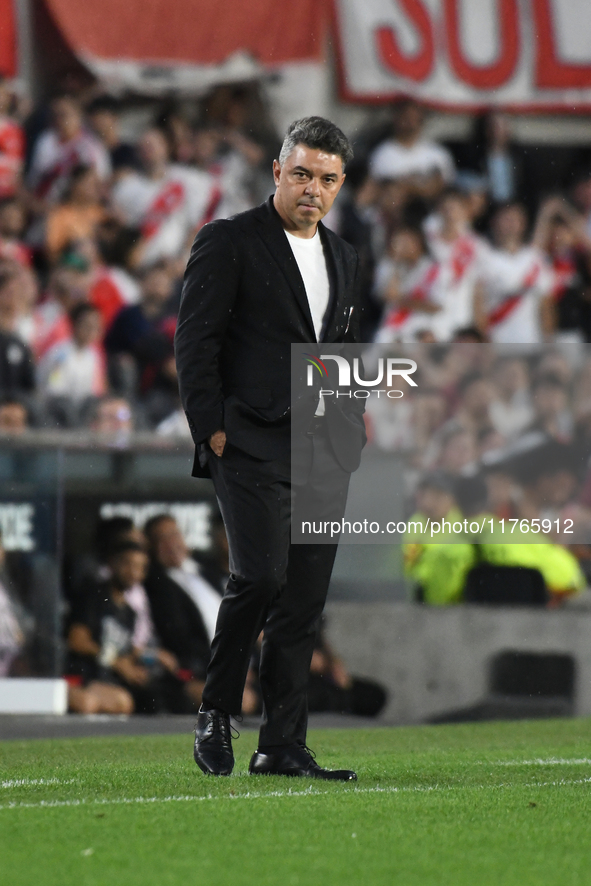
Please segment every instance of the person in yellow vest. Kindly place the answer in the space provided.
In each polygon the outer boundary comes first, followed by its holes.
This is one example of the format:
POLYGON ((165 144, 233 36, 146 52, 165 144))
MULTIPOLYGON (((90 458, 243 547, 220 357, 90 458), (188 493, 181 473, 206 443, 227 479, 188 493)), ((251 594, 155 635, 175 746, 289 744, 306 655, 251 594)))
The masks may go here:
POLYGON ((475 534, 467 534, 466 539, 476 545, 478 562, 499 566, 522 567, 536 569, 541 573, 552 603, 556 604, 567 597, 581 593, 586 588, 586 579, 578 561, 571 551, 562 545, 553 542, 541 532, 534 532, 528 522, 529 531, 522 531, 521 523, 510 526, 500 521, 487 511, 487 486, 481 475, 459 479, 455 486, 455 494, 463 516, 484 529, 475 534))
POLYGON ((477 561, 474 546, 466 541, 462 532, 455 533, 452 527, 462 530, 463 517, 455 499, 453 478, 441 471, 435 471, 425 475, 416 492, 417 510, 407 521, 407 530, 403 550, 405 575, 413 581, 413 599, 433 605, 448 605, 461 602, 467 574, 477 561))
POLYGON ((510 536, 499 521, 486 509, 487 499, 486 484, 480 475, 455 481, 441 472, 434 472, 423 479, 417 490, 417 511, 407 522, 407 535, 403 546, 405 574, 414 582, 414 598, 431 605, 450 605, 462 602, 468 572, 477 564, 534 568, 541 572, 552 604, 584 591, 586 581, 578 561, 568 549, 544 538, 532 544, 532 533, 523 533, 517 526, 510 536), (473 533, 469 530, 477 522, 479 530, 473 533))

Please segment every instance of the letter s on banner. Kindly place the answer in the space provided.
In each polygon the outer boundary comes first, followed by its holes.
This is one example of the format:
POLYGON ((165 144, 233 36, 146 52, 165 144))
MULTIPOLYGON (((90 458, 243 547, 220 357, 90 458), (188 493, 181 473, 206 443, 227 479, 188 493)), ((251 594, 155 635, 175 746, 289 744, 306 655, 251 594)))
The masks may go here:
MULTIPOLYGON (((583 88, 591 86, 591 65, 569 63, 560 60, 557 53, 556 40, 556 16, 552 11, 552 7, 558 0, 533 0, 533 14, 537 35, 535 59, 535 79, 537 88, 559 89, 570 88, 583 88)), ((589 19, 586 24, 589 29, 589 19)))
POLYGON ((421 0, 398 0, 398 4, 404 11, 413 24, 420 37, 420 47, 414 55, 408 55, 402 52, 396 33, 391 26, 383 26, 376 29, 375 36, 380 59, 386 68, 395 74, 417 82, 425 80, 432 71, 435 56, 434 47, 433 29, 430 17, 421 0))
POLYGON ((461 47, 459 4, 460 0, 444 0, 445 22, 450 63, 457 76, 467 84, 480 89, 492 89, 500 87, 510 79, 519 60, 520 38, 518 0, 497 0, 499 23, 499 50, 497 59, 492 64, 475 66, 468 61, 461 47))

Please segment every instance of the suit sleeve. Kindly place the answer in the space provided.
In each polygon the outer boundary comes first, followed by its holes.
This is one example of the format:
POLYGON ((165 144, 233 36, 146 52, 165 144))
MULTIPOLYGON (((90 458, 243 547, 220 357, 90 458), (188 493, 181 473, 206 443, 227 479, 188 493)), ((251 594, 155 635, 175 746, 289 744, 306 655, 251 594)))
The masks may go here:
POLYGON ((201 229, 194 242, 185 274, 175 339, 175 353, 181 399, 195 443, 202 443, 224 426, 222 381, 219 368, 219 362, 226 332, 236 300, 240 276, 239 265, 234 245, 223 224, 213 223, 201 229))

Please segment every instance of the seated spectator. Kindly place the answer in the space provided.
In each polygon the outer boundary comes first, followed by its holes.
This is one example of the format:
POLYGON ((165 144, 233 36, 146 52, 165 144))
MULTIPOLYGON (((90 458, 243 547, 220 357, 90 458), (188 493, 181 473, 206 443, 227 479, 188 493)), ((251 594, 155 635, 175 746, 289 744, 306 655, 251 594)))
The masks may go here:
POLYGON ((139 161, 135 147, 131 144, 121 140, 120 131, 120 103, 109 95, 103 95, 94 99, 86 109, 87 117, 94 133, 108 152, 114 176, 118 178, 127 172, 139 169, 139 161))
POLYGON ((30 269, 12 261, 0 263, 0 330, 7 334, 15 336, 24 343, 28 343, 32 334, 33 320, 33 306, 37 291, 35 278, 30 269))
POLYGON ((90 397, 102 397, 107 391, 106 360, 101 344, 103 328, 100 314, 94 306, 84 302, 75 307, 70 313, 72 336, 58 343, 48 350, 40 361, 38 368, 39 390, 48 397, 66 397, 77 406, 90 397))
POLYGON ((532 387, 533 419, 529 430, 540 430, 545 432, 548 436, 560 441, 567 441, 571 439, 573 432, 573 422, 569 407, 568 389, 562 381, 556 375, 544 374, 535 379, 532 387))
POLYGON ((68 636, 68 674, 70 685, 69 701, 71 709, 80 712, 132 713, 133 709, 147 714, 162 710, 167 674, 174 680, 179 667, 174 656, 159 647, 137 648, 134 644, 136 614, 125 598, 125 592, 143 581, 147 566, 147 557, 141 546, 134 542, 122 542, 112 553, 109 561, 110 575, 102 585, 79 598, 72 612, 68 636))
POLYGON ((10 396, 0 399, 0 434, 19 434, 23 432, 27 429, 29 422, 29 416, 27 408, 22 401, 10 396))
POLYGON ((533 419, 533 413, 529 388, 529 370, 526 361, 520 358, 508 357, 500 360, 495 368, 493 379, 495 393, 490 406, 490 416, 492 424, 499 433, 509 439, 517 436, 526 429, 533 419))
POLYGON ((459 398, 455 415, 452 422, 460 427, 464 428, 477 434, 492 429, 490 410, 494 397, 494 388, 489 378, 481 373, 469 373, 461 380, 458 386, 458 392, 459 398))
POLYGON ((29 268, 32 260, 30 248, 23 242, 26 231, 27 219, 26 211, 22 201, 14 196, 0 199, 0 260, 15 262, 29 268))
POLYGON ((584 218, 561 198, 551 198, 544 203, 537 218, 533 242, 546 256, 554 271, 554 283, 552 291, 555 315, 555 340, 569 342, 591 341, 591 231, 587 230, 584 218))
POLYGON ((13 663, 25 645, 26 638, 23 615, 20 607, 11 593, 5 570, 5 553, 0 533, 0 679, 10 675, 13 663))
POLYGON ((140 379, 140 388, 144 392, 150 388, 163 363, 170 358, 176 320, 176 307, 173 303, 172 281, 167 266, 163 263, 158 263, 144 272, 141 283, 141 301, 136 305, 126 306, 118 313, 105 338, 105 347, 114 365, 118 365, 121 357, 135 359, 138 368, 140 379))
POLYGON ((159 129, 150 129, 143 136, 138 146, 144 173, 133 172, 121 178, 115 185, 113 192, 114 207, 120 213, 125 225, 140 228, 142 237, 141 267, 146 268, 161 260, 177 260, 184 264, 194 236, 201 226, 216 217, 222 194, 220 189, 208 174, 199 170, 170 163, 166 138, 159 129))
POLYGON ((52 347, 71 338, 72 333, 70 313, 76 305, 88 301, 89 280, 87 263, 79 259, 72 262, 66 258, 50 274, 46 295, 33 313, 34 326, 31 346, 37 360, 41 359, 52 347))
POLYGON ((414 527, 418 524, 425 528, 430 520, 440 524, 445 520, 450 528, 438 535, 436 542, 428 541, 425 533, 412 530, 407 535, 403 548, 405 574, 413 583, 412 595, 414 600, 434 605, 448 605, 461 602, 466 577, 476 558, 473 546, 452 533, 451 526, 463 518, 455 497, 453 478, 443 471, 435 471, 428 474, 421 480, 416 493, 416 510, 406 525, 414 527))
MULTIPOLYGON (((67 599, 75 604, 76 598, 84 595, 88 588, 105 581, 111 576, 111 568, 109 564, 112 552, 122 544, 130 541, 140 546, 143 550, 147 550, 147 542, 143 533, 138 529, 130 518, 122 516, 100 519, 96 529, 94 550, 66 563, 65 574, 65 587, 67 599)), ((141 648, 150 645, 155 635, 148 599, 143 585, 137 583, 124 592, 125 599, 136 614, 133 642, 134 647, 141 648)))
POLYGON ((526 243, 527 217, 524 207, 519 204, 509 204, 499 208, 493 217, 492 231, 496 249, 488 251, 483 264, 483 282, 489 335, 492 341, 500 343, 539 343, 552 334, 554 329, 552 295, 553 278, 547 262, 537 247, 526 243))
POLYGON ((201 576, 196 562, 191 558, 181 531, 173 516, 162 514, 152 518, 146 523, 145 530, 149 543, 152 560, 151 567, 145 583, 156 630, 166 648, 171 649, 189 678, 186 688, 197 708, 201 702, 201 696, 221 599, 220 594, 201 576))
POLYGON ((89 414, 88 423, 89 428, 97 434, 120 443, 127 441, 134 428, 134 416, 130 403, 124 398, 116 396, 107 395, 94 403, 89 414))
POLYGON ((19 336, 14 333, 18 316, 20 290, 18 284, 18 277, 13 268, 0 268, 0 396, 32 393, 35 388, 35 373, 32 355, 28 347, 19 336))
POLYGON ((141 295, 140 285, 134 274, 134 257, 140 234, 133 229, 125 228, 107 223, 100 229, 98 245, 99 258, 90 290, 89 300, 101 312, 105 330, 108 331, 113 321, 121 309, 139 302, 141 295))
POLYGON ((423 108, 412 99, 405 98, 396 103, 393 108, 393 136, 379 145, 371 155, 369 164, 370 174, 375 180, 402 180, 414 194, 430 199, 436 197, 445 185, 452 183, 455 173, 454 164, 451 156, 445 148, 422 137, 424 119, 423 108))
POLYGON ((19 124, 9 115, 13 99, 4 76, 0 75, 0 199, 14 196, 20 185, 25 152, 25 143, 24 134, 19 124))
POLYGON ((47 216, 46 227, 46 246, 49 259, 53 264, 57 261, 65 248, 75 242, 95 236, 98 226, 105 217, 105 210, 100 202, 100 182, 96 170, 88 166, 79 165, 72 169, 62 203, 51 209, 47 216))
POLYGON ((84 128, 82 110, 77 100, 70 95, 62 95, 53 99, 51 106, 53 125, 39 137, 34 147, 29 174, 29 184, 38 203, 38 208, 57 203, 62 199, 72 172, 76 166, 83 165, 95 169, 100 181, 106 181, 112 172, 109 155, 99 140, 84 128))

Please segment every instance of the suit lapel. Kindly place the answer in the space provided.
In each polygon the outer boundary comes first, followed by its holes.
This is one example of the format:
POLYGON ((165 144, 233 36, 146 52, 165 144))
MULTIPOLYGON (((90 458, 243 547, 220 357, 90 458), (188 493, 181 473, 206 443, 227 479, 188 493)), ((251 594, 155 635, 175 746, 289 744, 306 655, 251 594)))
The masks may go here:
POLYGON ((292 250, 284 231, 279 217, 272 204, 272 197, 269 202, 260 207, 261 211, 258 218, 261 223, 258 230, 259 235, 265 244, 270 254, 281 270, 295 297, 297 303, 309 328, 310 341, 316 341, 316 336, 304 283, 292 250))
POLYGON ((328 266, 329 274, 332 283, 331 290, 331 299, 328 311, 328 316, 325 321, 322 340, 329 342, 334 335, 335 325, 343 310, 344 305, 345 283, 343 267, 334 247, 333 241, 327 228, 320 221, 319 229, 328 266))

